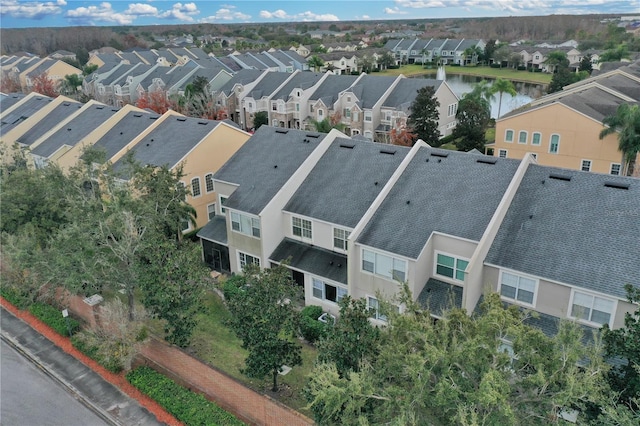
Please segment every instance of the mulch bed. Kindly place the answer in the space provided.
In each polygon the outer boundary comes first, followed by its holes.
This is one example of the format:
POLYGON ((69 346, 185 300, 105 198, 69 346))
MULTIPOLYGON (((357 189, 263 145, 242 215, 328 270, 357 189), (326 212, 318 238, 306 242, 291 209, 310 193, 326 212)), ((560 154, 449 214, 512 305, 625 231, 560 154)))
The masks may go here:
POLYGON ((158 421, 171 426, 179 426, 183 425, 170 414, 165 411, 160 405, 150 398, 139 391, 126 380, 124 372, 118 374, 110 372, 95 361, 85 355, 73 346, 69 338, 60 335, 29 312, 19 310, 0 296, 0 305, 27 323, 33 328, 63 350, 63 351, 77 359, 94 371, 107 381, 118 388, 130 397, 138 401, 140 405, 144 407, 156 417, 158 421))

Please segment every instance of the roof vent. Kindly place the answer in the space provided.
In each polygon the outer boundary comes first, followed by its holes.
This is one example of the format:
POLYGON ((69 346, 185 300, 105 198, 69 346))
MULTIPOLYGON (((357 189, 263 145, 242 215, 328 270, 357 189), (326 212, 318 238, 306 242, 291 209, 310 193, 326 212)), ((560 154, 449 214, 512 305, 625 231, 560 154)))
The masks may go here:
POLYGON ((477 163, 490 164, 496 164, 497 160, 497 158, 493 157, 488 157, 486 158, 480 158, 476 160, 477 163))
POLYGON ((110 110, 113 112, 118 112, 119 110, 120 109, 116 109, 114 108, 110 110))
POLYGON ((426 158, 425 162, 429 162, 429 158, 426 158))
POLYGON ((198 121, 198 124, 203 125, 207 125, 208 123, 208 121, 198 121))
POLYGON ((71 128, 67 128, 67 131, 71 131, 72 129, 71 128))
POLYGON ((96 106, 96 109, 100 110, 104 109, 104 106, 96 106))
POLYGON ((407 200, 406 203, 408 206, 410 204, 410 200, 407 200))
POLYGON ((288 132, 288 130, 282 130, 278 129, 274 132, 281 134, 287 134, 288 132))
POLYGON ((342 148, 353 149, 355 146, 355 144, 345 143, 341 143, 339 146, 342 148))
POLYGON ((380 183, 377 181, 375 181, 374 184, 376 186, 380 183))
POLYGON ((70 103, 69 102, 65 102, 64 104, 63 102, 63 106, 70 106, 70 103))
POLYGON ((381 148, 380 153, 383 154, 395 155, 396 151, 397 150, 387 149, 382 149, 381 148))
POLYGON ((449 154, 447 153, 435 152, 431 152, 430 155, 432 156, 444 158, 447 158, 449 154))
POLYGON ((604 183, 604 186, 610 188, 629 190, 630 184, 628 183, 621 183, 609 181, 604 183))
POLYGON ((274 169, 277 169, 279 167, 276 165, 274 165, 274 169))
POLYGON ((141 113, 137 113, 132 115, 135 117, 142 117, 142 114, 141 113))
POLYGON ((320 135, 318 134, 306 134, 306 137, 315 138, 319 138, 320 135))
POLYGON ((120 135, 123 135, 123 132, 121 130, 120 135))
POLYGON ((158 116, 150 116, 149 119, 154 120, 158 119, 160 117, 158 116))
POLYGON ((550 174, 549 177, 551 179, 566 181, 568 182, 571 181, 571 176, 562 175, 558 174, 550 174))
POLYGON ((184 122, 186 121, 186 117, 181 117, 177 118, 177 121, 184 122))

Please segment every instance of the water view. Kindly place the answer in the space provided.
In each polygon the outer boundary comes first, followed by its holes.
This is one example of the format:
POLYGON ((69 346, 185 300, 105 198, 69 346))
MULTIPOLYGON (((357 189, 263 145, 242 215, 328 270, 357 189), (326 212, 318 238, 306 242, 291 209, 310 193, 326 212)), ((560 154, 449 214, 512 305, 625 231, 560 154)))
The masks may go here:
MULTIPOLYGON (((515 97, 505 93, 503 94, 500 114, 501 116, 540 97, 545 94, 546 86, 540 84, 520 82, 513 82, 517 93, 515 97)), ((492 83, 494 79, 475 76, 459 75, 446 75, 446 81, 456 95, 460 97, 465 93, 471 92, 474 84, 484 79, 492 83)), ((498 118, 499 96, 497 93, 491 103, 491 118, 498 118)), ((424 77, 435 78, 435 74, 431 74, 424 77)))

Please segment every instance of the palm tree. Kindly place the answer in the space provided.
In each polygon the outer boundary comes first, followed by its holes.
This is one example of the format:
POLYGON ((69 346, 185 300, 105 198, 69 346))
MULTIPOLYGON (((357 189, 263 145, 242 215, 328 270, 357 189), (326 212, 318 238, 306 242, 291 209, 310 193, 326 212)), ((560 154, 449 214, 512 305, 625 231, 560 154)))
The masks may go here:
POLYGON ((307 62, 309 66, 309 67, 313 68, 313 70, 317 72, 319 69, 325 65, 324 61, 316 55, 314 55, 309 58, 307 62))
POLYGON ((499 93, 499 101, 498 118, 500 117, 502 98, 504 92, 514 97, 518 95, 512 82, 508 80, 498 78, 491 87, 492 94, 499 93))
POLYGON ((603 124, 608 127, 604 128, 600 133, 599 138, 602 139, 606 136, 615 132, 618 132, 619 149, 623 155, 622 161, 624 166, 623 173, 629 176, 633 175, 636 158, 640 150, 640 107, 637 105, 621 104, 616 111, 616 113, 608 116, 603 119, 603 124))

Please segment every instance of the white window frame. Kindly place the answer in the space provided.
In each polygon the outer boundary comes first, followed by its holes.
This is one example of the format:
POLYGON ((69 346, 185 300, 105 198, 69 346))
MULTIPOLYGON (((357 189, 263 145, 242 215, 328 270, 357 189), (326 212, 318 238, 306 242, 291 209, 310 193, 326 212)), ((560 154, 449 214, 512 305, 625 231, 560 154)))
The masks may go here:
POLYGON ((499 149, 498 154, 499 158, 507 158, 508 151, 505 149, 499 149), (503 156, 500 154, 504 153, 504 156, 503 156))
POLYGON ((348 289, 344 286, 330 281, 326 281, 319 277, 312 276, 312 296, 317 299, 328 302, 338 304, 342 298, 348 295, 348 289), (336 291, 336 300, 331 300, 326 298, 327 294, 327 286, 335 287, 336 291))
POLYGON ((580 290, 572 288, 571 293, 568 310, 568 317, 582 323, 599 328, 605 323, 600 323, 596 321, 592 321, 594 306, 597 299, 607 302, 612 302, 612 307, 607 324, 611 327, 612 326, 617 308, 617 300, 612 298, 604 297, 594 293, 580 289, 580 290), (577 294, 593 298, 589 310, 589 319, 584 319, 574 315, 573 310, 574 300, 577 294))
POLYGON ((610 166, 610 170, 609 174, 618 176, 621 175, 622 167, 620 163, 611 163, 610 166), (615 174, 614 171, 614 167, 617 167, 617 171, 615 174))
POLYGON ((448 105, 448 117, 456 116, 458 104, 456 103, 448 105))
POLYGON ((376 320, 381 321, 386 323, 388 320, 387 316, 380 313, 380 304, 377 298, 373 296, 367 295, 367 308, 372 318, 376 320))
POLYGON ((555 133, 550 135, 549 144, 549 153, 554 154, 558 154, 559 152, 560 138, 561 140, 560 134, 555 133), (553 148, 553 140, 554 136, 557 136, 557 142, 555 151, 551 148, 553 148))
POLYGON ((509 301, 511 303, 532 307, 536 307, 539 284, 539 279, 534 277, 519 273, 508 271, 500 270, 497 291, 500 295, 501 299, 509 301), (515 297, 512 298, 501 294, 501 290, 502 292, 504 273, 516 277, 518 281, 515 286, 508 286, 511 287, 515 287, 516 290, 515 297), (533 295, 531 303, 518 299, 518 295, 521 289, 521 279, 533 281, 534 282, 533 295))
POLYGON ((518 134, 518 144, 527 144, 528 134, 528 132, 523 130, 520 130, 518 134), (524 135, 524 138, 522 138, 522 135, 524 135), (521 140, 525 139, 524 140, 524 141, 521 140))
POLYGON ((348 250, 348 239, 350 235, 351 231, 347 230, 343 228, 333 227, 333 246, 334 250, 345 252, 348 250), (343 247, 339 245, 336 245, 337 240, 343 242, 343 247))
POLYGON ((244 268, 247 264, 248 261, 251 260, 251 263, 256 265, 261 268, 261 261, 259 257, 244 252, 238 251, 237 250, 238 265, 240 270, 244 270, 244 268))
POLYGON ((313 225, 312 221, 301 217, 296 216, 292 216, 291 221, 291 232, 294 237, 298 237, 304 240, 313 240, 313 225), (300 229, 299 234, 296 234, 296 229, 300 229), (305 231, 307 231, 309 235, 305 235, 305 231), (308 223, 308 228, 304 226, 308 223), (300 221, 299 225, 295 222, 300 221))
POLYGON ((218 196, 218 202, 220 214, 226 216, 226 212, 227 210, 224 206, 224 201, 225 203, 228 198, 228 196, 220 194, 218 196))
POLYGON ((541 144, 542 138, 542 134, 539 132, 532 132, 531 143, 531 145, 536 146, 540 146, 541 144), (537 135, 539 136, 537 144, 535 141, 535 136, 537 135))
POLYGON ((364 114, 364 121, 367 122, 372 122, 372 112, 370 111, 365 111, 364 114))
POLYGON ((201 196, 202 194, 202 190, 199 177, 195 177, 193 178, 192 178, 190 183, 191 189, 191 194, 193 198, 196 198, 201 196))
POLYGON ((318 120, 322 120, 324 116, 324 111, 322 109, 318 109, 317 112, 318 120))
POLYGON ((261 226, 259 217, 250 216, 246 214, 235 211, 231 211, 231 228, 233 232, 237 232, 250 237, 260 239, 261 237, 261 226))
POLYGON ((215 187, 212 173, 209 173, 205 175, 205 189, 206 193, 210 193, 215 191, 215 187))
POLYGON ((375 275, 389 280, 396 281, 396 280, 403 281, 407 280, 408 270, 408 262, 404 259, 374 250, 366 248, 362 248, 361 253, 361 263, 360 267, 363 272, 375 275), (381 263, 383 257, 389 259, 391 268, 389 271, 379 269, 378 267, 381 263), (373 263, 372 271, 364 268, 365 257, 367 258, 366 262, 373 263), (399 276, 396 272, 403 272, 403 276, 399 276), (366 251, 370 255, 364 256, 366 251), (402 266, 402 269, 397 269, 398 266, 402 266), (373 255, 373 259, 371 259, 371 255, 373 255))
POLYGON ((207 211, 208 221, 212 220, 215 216, 216 214, 216 203, 211 203, 207 205, 207 211), (213 213, 213 217, 212 215, 213 213))
MULTIPOLYGON (((439 251, 435 251, 434 255, 433 272, 434 276, 447 280, 460 283, 464 282, 464 278, 461 280, 457 278, 457 273, 462 271, 463 277, 470 261, 471 260, 454 255, 450 253, 439 251), (453 258, 454 262, 453 271, 453 277, 451 277, 438 273, 438 256, 440 255, 448 257, 453 258), (461 270, 458 267, 458 261, 466 262, 465 268, 461 270)), ((441 265, 447 268, 451 268, 450 266, 446 265, 441 265)))
POLYGON ((515 135, 515 131, 512 129, 505 129, 504 141, 507 143, 513 143, 515 135), (510 131, 511 133, 511 139, 510 141, 507 137, 510 131))
POLYGON ((586 159, 582 159, 581 162, 580 170, 590 172, 591 170, 592 164, 592 160, 586 159), (587 163, 587 168, 586 166, 585 168, 585 163, 587 163), (584 169, 586 168, 586 170, 584 169))

